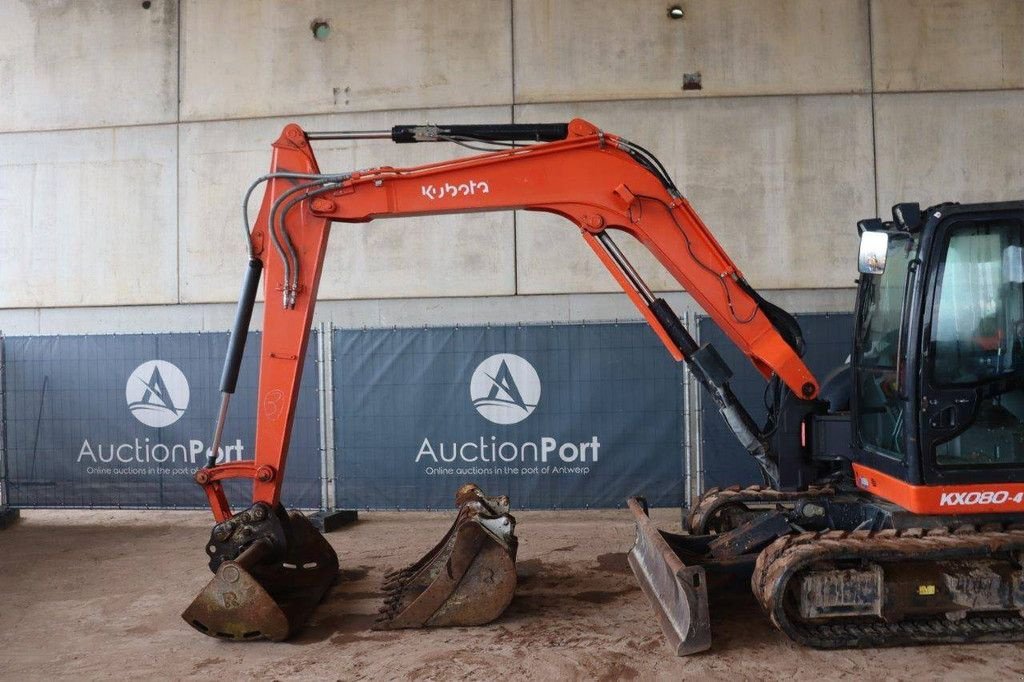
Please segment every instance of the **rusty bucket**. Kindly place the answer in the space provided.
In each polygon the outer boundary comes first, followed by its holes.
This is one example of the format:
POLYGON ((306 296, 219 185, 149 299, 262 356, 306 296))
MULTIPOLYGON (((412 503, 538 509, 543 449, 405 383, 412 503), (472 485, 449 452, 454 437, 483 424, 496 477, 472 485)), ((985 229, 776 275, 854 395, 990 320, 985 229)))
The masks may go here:
POLYGON ((271 539, 264 537, 247 546, 237 557, 220 563, 213 578, 182 614, 185 621, 198 630, 210 636, 233 640, 254 640, 264 638, 276 641, 286 640, 306 622, 338 575, 338 560, 335 550, 301 512, 290 511, 282 525, 287 534, 287 549, 280 551, 271 539))
POLYGON ((510 602, 516 586, 515 560, 517 540, 514 534, 515 520, 509 513, 508 497, 487 497, 477 486, 470 484, 460 488, 456 495, 458 513, 455 521, 439 543, 415 563, 387 575, 383 585, 386 598, 373 629, 381 629, 481 625, 491 622, 502 614, 510 602))

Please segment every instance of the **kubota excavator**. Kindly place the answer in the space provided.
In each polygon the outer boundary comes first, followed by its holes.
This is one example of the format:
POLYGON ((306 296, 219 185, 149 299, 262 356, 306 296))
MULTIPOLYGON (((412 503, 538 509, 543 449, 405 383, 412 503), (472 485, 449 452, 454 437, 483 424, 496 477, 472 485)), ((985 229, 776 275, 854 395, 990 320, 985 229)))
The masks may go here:
MULTIPOLYGON (((893 221, 861 220, 860 276, 852 360, 820 386, 801 358, 804 343, 794 318, 764 299, 749 285, 650 151, 577 118, 567 124, 397 126, 389 131, 308 132, 289 124, 274 144, 271 171, 253 184, 269 183, 253 230, 244 218, 249 264, 221 383, 223 397, 209 462, 195 476, 207 493, 216 521, 207 549, 215 577, 183 616, 206 634, 237 639, 284 639, 299 627, 336 577, 338 561, 332 548, 301 514, 285 512, 280 497, 292 420, 330 224, 407 216, 513 209, 553 212, 571 221, 675 358, 686 363, 763 473, 764 486, 708 490, 692 507, 685 534, 662 533, 649 520, 643 498, 630 498, 637 538, 628 559, 675 653, 682 655, 710 647, 707 572, 745 573, 772 622, 797 642, 823 648, 1024 640, 1024 203, 893 207, 893 221), (768 380, 769 418, 760 428, 729 388, 731 373, 712 345, 699 346, 664 299, 654 294, 615 244, 611 232, 624 232, 642 242, 768 380), (254 461, 214 463, 262 270, 267 273, 254 461), (448 141, 486 153, 417 167, 321 173, 310 145, 319 140, 368 138, 408 143, 448 141), (221 484, 228 478, 253 479, 253 505, 232 515, 221 484)), ((420 561, 388 577, 380 627, 480 624, 499 616, 514 590, 515 538, 507 498, 491 498, 469 485, 457 495, 458 516, 447 536, 420 561)))

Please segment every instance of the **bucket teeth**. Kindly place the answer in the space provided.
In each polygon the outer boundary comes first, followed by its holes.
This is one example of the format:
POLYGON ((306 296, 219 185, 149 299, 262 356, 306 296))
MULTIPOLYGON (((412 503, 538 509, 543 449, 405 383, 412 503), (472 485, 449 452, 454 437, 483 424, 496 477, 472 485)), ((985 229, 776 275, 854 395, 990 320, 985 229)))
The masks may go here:
POLYGON ((302 626, 338 576, 338 558, 332 547, 301 513, 292 511, 287 516, 291 539, 290 545, 283 554, 275 550, 272 544, 263 539, 253 543, 234 560, 223 562, 212 579, 182 615, 185 621, 198 630, 210 636, 226 639, 243 640, 269 639, 279 641, 286 639, 302 626))
POLYGON ((506 496, 488 497, 474 484, 466 484, 456 494, 458 513, 455 521, 440 542, 418 561, 404 568, 387 573, 381 587, 386 596, 373 629, 390 629, 441 626, 464 626, 485 624, 500 616, 511 600, 516 585, 515 558, 517 543, 514 533, 515 520, 509 513, 509 502, 506 496))
POLYGON ((409 575, 408 571, 404 571, 394 574, 390 577, 386 576, 382 584, 383 589, 388 589, 392 586, 400 585, 405 582, 409 575))

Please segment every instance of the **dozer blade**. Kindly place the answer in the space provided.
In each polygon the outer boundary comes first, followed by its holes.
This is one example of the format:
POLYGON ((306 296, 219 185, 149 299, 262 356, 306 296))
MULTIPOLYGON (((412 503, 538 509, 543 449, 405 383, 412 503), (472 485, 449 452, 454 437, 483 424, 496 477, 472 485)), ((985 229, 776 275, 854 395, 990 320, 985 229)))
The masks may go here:
POLYGON ((383 586, 386 598, 373 629, 396 629, 405 628, 482 625, 492 621, 504 612, 511 600, 516 586, 515 560, 517 541, 514 535, 515 519, 508 512, 508 498, 488 498, 477 487, 463 486, 456 497, 459 507, 457 518, 441 542, 416 563, 386 576, 383 586))
POLYGON ((212 579, 181 616, 185 621, 206 635, 227 639, 250 640, 264 638, 276 641, 285 640, 304 624, 338 575, 338 558, 333 548, 300 512, 291 511, 287 517, 291 535, 288 551, 281 557, 274 557, 273 545, 268 540, 259 540, 248 547, 235 560, 222 562, 212 579))
POLYGON ((652 523, 647 513, 644 502, 637 498, 630 498, 627 505, 634 516, 636 536, 635 544, 628 554, 628 562, 644 593, 656 613, 662 630, 672 650, 679 656, 707 650, 711 644, 711 637, 705 569, 700 566, 687 567, 666 540, 665 534, 652 523))

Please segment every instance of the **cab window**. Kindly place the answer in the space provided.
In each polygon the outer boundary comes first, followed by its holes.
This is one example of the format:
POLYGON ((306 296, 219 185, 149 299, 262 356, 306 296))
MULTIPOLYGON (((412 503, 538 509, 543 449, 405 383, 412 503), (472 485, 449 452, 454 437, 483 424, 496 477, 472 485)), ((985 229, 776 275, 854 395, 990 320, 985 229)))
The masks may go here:
POLYGON ((1024 251, 1022 241, 1022 226, 1018 221, 972 222, 953 227, 946 250, 934 316, 932 350, 934 359, 933 380, 939 386, 976 386, 982 396, 969 427, 954 438, 936 446, 936 461, 941 466, 1009 465, 1024 463, 1024 350, 1024 251))
POLYGON ((861 294, 861 308, 857 328, 857 341, 855 349, 856 385, 859 406, 856 425, 861 443, 865 448, 903 460, 906 455, 905 436, 905 402, 898 394, 898 373, 901 364, 900 357, 906 351, 902 347, 903 310, 910 262, 917 257, 918 237, 902 233, 894 233, 890 236, 884 273, 876 275, 861 275, 865 278, 861 294))
POLYGON ((1021 335, 1024 330, 1024 264, 1019 225, 971 224, 954 227, 947 247, 939 289, 933 333, 934 379, 939 385, 957 385, 972 384, 1015 373, 1022 367, 1021 335))

